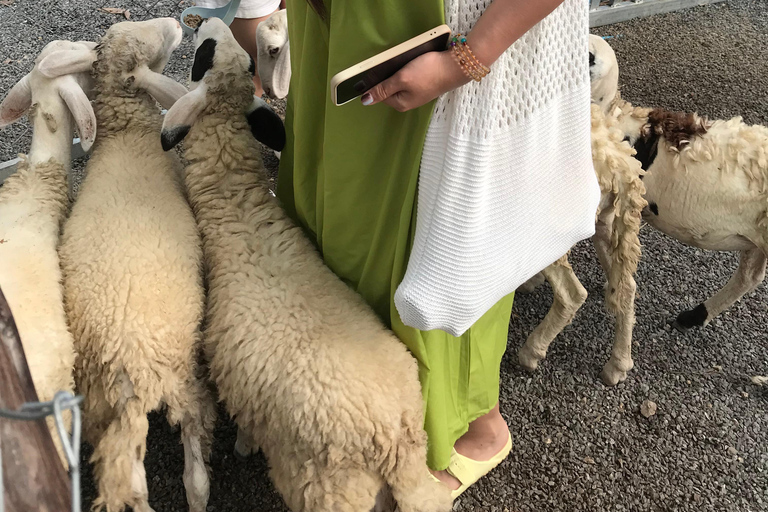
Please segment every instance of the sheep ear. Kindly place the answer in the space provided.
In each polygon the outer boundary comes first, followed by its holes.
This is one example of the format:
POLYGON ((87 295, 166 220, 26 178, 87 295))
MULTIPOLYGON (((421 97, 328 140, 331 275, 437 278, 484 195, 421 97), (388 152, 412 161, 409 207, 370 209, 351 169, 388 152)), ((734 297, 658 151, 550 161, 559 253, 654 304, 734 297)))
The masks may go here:
POLYGON ((45 76, 49 78, 53 78, 64 75, 85 72, 89 72, 97 57, 96 52, 92 50, 60 50, 51 53, 41 60, 38 66, 38 70, 45 76))
POLYGON ((164 152, 176 146, 187 134, 199 115, 205 107, 206 87, 202 85, 181 97, 167 112, 164 118, 161 134, 161 141, 164 152))
POLYGON ((287 41, 281 51, 276 63, 273 76, 273 92, 278 98, 282 98, 286 97, 288 93, 291 75, 290 42, 287 41))
POLYGON ((247 120, 250 126, 253 136, 259 141, 276 151, 282 151, 286 142, 286 134, 283 122, 279 116, 262 100, 254 96, 253 101, 247 112, 247 120))
POLYGON ((78 41, 75 43, 80 44, 85 46, 91 50, 95 50, 97 44, 96 42, 88 41, 78 41))
POLYGON ((147 66, 142 66, 135 74, 135 85, 142 89, 146 90, 163 108, 169 109, 183 96, 187 93, 187 89, 181 84, 169 77, 151 70, 147 66))
POLYGON ((94 142, 96 135, 96 121, 93 109, 85 93, 73 78, 72 80, 65 80, 59 88, 59 95, 67 105, 77 125, 81 141, 81 145, 84 151, 88 151, 94 142))
POLYGON ((25 75, 19 82, 12 87, 0 105, 0 128, 4 127, 20 119, 31 106, 32 100, 31 89, 29 83, 29 75, 25 75))

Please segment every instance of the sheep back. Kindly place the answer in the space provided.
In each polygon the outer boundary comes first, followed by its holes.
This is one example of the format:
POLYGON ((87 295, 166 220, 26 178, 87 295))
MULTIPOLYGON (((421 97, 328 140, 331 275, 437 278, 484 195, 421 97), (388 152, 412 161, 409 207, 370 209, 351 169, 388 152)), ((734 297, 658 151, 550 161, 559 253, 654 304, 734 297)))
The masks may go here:
POLYGON ((127 390, 119 383, 129 379, 132 394, 140 398, 151 409, 177 385, 179 372, 188 373, 199 338, 198 332, 203 310, 200 242, 193 216, 184 196, 180 178, 181 166, 176 155, 163 153, 157 131, 129 130, 98 140, 87 168, 87 175, 64 231, 60 253, 65 277, 65 302, 79 356, 76 370, 78 385, 87 389, 98 384, 113 407, 127 390))
MULTIPOLYGON (((75 357, 72 337, 68 329, 63 304, 61 273, 57 251, 61 224, 68 208, 67 187, 67 172, 64 166, 55 160, 33 165, 29 163, 26 156, 22 155, 17 172, 8 178, 0 189, 0 285, 11 307, 23 345, 26 357, 38 396, 41 401, 51 401, 57 391, 74 391, 73 370, 75 357)), ((49 428, 62 460, 66 464, 53 420, 48 418, 49 428)), ((70 416, 66 412, 65 419, 68 428, 70 416)))

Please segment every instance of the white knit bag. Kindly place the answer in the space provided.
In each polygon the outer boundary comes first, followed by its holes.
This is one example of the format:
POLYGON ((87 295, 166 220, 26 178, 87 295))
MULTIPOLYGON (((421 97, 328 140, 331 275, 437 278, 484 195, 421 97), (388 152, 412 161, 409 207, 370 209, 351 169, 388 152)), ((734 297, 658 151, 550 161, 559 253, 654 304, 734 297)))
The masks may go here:
MULTIPOLYGON (((520 39, 495 63, 490 74, 479 83, 472 83, 439 98, 427 134, 420 167, 415 240, 404 278, 395 294, 395 304, 404 324, 422 330, 440 329, 459 337, 500 299, 514 291, 518 286, 566 253, 575 243, 593 235, 600 192, 591 159, 590 136, 590 92, 588 60, 588 1, 567 0, 520 39)), ((445 0, 446 22, 454 32, 468 33, 491 0, 445 0)))

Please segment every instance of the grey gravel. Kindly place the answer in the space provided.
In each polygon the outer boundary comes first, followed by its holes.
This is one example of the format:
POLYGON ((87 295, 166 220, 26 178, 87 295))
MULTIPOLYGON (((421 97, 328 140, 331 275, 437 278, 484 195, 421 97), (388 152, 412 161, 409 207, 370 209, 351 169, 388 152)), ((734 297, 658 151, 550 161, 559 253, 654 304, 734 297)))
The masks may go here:
MULTIPOLYGON (((516 444, 508 460, 458 500, 454 510, 527 511, 718 511, 751 512, 768 510, 768 388, 752 384, 750 377, 768 374, 768 343, 766 332, 768 293, 763 285, 703 329, 681 334, 668 327, 668 320, 712 294, 727 281, 737 264, 736 255, 693 250, 644 227, 641 233, 644 252, 638 275, 637 320, 634 348, 635 367, 626 383, 608 389, 597 379, 600 368, 607 359, 614 329, 601 297, 604 278, 588 242, 575 247, 571 262, 590 296, 573 324, 553 343, 548 357, 537 373, 528 374, 516 364, 516 352, 552 303, 548 286, 517 298, 510 325, 509 350, 502 366, 501 405, 516 444), (639 409, 646 400, 658 404, 657 414, 644 419, 639 409)), ((762 0, 735 0, 602 28, 594 32, 610 36, 621 65, 624 96, 637 104, 692 111, 718 118, 742 115, 749 122, 768 124, 768 5, 762 0)), ((5 91, 30 69, 32 60, 46 42, 52 38, 93 39, 120 17, 95 10, 102 6, 129 8, 134 19, 177 14, 186 6, 176 0, 144 3, 125 0, 17 0, 8 7, 0 7, 0 90, 5 91)), ((236 431, 222 409, 214 447, 210 511, 286 511, 268 479, 265 461, 260 455, 244 463, 231 455, 236 431)), ((152 416, 146 463, 151 503, 158 512, 186 510, 182 479, 183 455, 178 436, 159 414, 152 416)), ((29 147, 29 127, 21 122, 0 134, 0 160, 6 160, 29 147)), ((170 64, 167 73, 183 82, 190 66, 191 49, 187 40, 170 64)), ((84 503, 89 505, 94 493, 90 469, 86 466, 84 503)), ((278 160, 265 151, 273 177, 278 160)), ((83 161, 76 162, 75 173, 82 172, 83 161)))

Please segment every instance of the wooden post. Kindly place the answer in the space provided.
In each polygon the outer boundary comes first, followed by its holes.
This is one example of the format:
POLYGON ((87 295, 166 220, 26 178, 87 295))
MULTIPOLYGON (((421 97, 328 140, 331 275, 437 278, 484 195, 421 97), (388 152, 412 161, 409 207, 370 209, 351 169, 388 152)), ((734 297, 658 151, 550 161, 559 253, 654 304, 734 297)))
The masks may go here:
MULTIPOLYGON (((0 445, 1 449, 5 507, 7 512, 68 512, 71 507, 71 494, 69 482, 51 437, 45 420, 25 421, 0 418, 0 445)), ((37 402, 38 398, 27 364, 20 338, 8 304, 0 289, 0 408, 16 410, 25 402, 37 402)))

